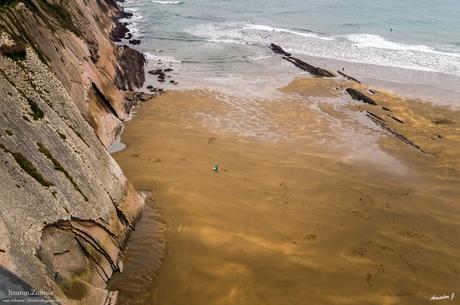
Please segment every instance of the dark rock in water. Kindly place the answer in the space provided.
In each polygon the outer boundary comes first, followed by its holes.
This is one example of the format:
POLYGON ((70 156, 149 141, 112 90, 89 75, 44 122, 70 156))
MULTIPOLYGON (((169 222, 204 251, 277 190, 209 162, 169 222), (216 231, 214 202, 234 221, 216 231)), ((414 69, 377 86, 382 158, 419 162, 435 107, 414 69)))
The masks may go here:
POLYGON ((139 98, 139 100, 143 102, 147 101, 156 96, 155 94, 151 94, 143 93, 139 98))
POLYGON ((340 75, 347 79, 351 81, 353 81, 361 84, 361 82, 355 78, 348 75, 340 71, 337 71, 340 75))
POLYGON ((163 71, 166 72, 171 72, 174 70, 171 68, 167 68, 163 71))
POLYGON ((122 23, 115 19, 115 26, 112 31, 111 34, 111 39, 116 42, 121 42, 121 40, 127 38, 127 34, 129 33, 129 30, 126 23, 122 23))
POLYGON ((174 80, 170 80, 170 83, 173 84, 176 82, 174 80))
POLYGON ((283 49, 282 48, 282 47, 272 43, 270 46, 270 47, 275 53, 280 54, 284 56, 290 57, 291 55, 291 54, 287 52, 283 49))
POLYGON ((387 125, 386 124, 383 119, 376 115, 370 112, 366 111, 366 116, 372 120, 376 125, 380 127, 385 131, 391 134, 403 142, 415 148, 421 152, 426 154, 430 154, 427 152, 422 148, 418 145, 413 142, 387 125))
POLYGON ((150 89, 148 90, 155 88, 151 85, 149 85, 145 88, 150 89))
POLYGON ((155 69, 157 70, 152 70, 147 72, 152 75, 156 75, 160 77, 165 77, 165 73, 160 69, 155 69))
POLYGON ((299 59, 294 57, 289 53, 285 51, 282 47, 272 43, 270 46, 271 50, 276 53, 279 54, 283 55, 283 59, 284 59, 292 63, 301 69, 310 73, 311 74, 315 76, 326 77, 335 77, 335 74, 324 69, 317 67, 311 65, 299 59))
POLYGON ((130 43, 134 45, 139 45, 141 42, 141 40, 137 39, 131 39, 133 40, 129 40, 129 44, 130 43))
POLYGON ((159 77, 158 82, 164 83, 165 81, 165 79, 160 79, 159 77))
POLYGON ((377 105, 377 103, 372 99, 360 92, 356 90, 351 88, 347 88, 346 90, 349 95, 355 100, 362 101, 365 103, 372 105, 377 105))
POLYGON ((292 63, 301 69, 308 72, 313 75, 315 76, 324 77, 335 77, 335 74, 332 73, 324 69, 317 67, 311 65, 297 58, 293 57, 289 57, 285 56, 284 59, 292 63))
MULTIPOLYGON (((130 103, 134 105, 138 105, 140 102, 144 102, 156 96, 156 94, 146 93, 142 92, 138 92, 128 91, 129 92, 125 93, 125 100, 129 101, 130 103)), ((150 91, 153 93, 156 93, 154 92, 150 91)))
POLYGON ((118 19, 128 19, 132 17, 133 15, 133 14, 129 12, 121 11, 119 14, 118 19))
POLYGON ((378 92, 376 90, 370 89, 369 88, 369 92, 373 94, 376 94, 378 92))

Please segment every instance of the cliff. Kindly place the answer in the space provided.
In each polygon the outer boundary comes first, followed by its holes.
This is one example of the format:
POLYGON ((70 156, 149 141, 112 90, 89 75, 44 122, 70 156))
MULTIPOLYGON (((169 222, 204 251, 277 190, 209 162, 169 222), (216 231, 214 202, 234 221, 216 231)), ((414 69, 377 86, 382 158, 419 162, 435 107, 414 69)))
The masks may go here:
POLYGON ((122 122, 136 103, 133 98, 125 99, 126 90, 132 90, 144 83, 144 56, 128 47, 114 44, 109 37, 117 24, 116 17, 122 12, 114 0, 1 0, 0 5, 0 88, 1 92, 0 131, 0 266, 15 274, 34 289, 52 293, 50 297, 62 304, 114 304, 117 292, 108 292, 105 287, 112 274, 122 269, 120 255, 129 234, 141 212, 144 198, 136 192, 106 150, 120 132, 122 122))

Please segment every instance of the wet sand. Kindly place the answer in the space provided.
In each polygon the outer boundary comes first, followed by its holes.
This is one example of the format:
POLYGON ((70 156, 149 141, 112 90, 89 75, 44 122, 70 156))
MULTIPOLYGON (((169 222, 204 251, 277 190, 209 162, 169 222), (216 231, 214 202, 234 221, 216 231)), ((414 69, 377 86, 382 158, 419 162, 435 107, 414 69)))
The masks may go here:
POLYGON ((134 120, 127 124, 122 140, 128 148, 113 155, 137 189, 154 193, 126 252, 125 269, 112 283, 113 288, 120 290, 120 304, 200 305, 214 304, 426 304, 433 295, 460 293, 460 173, 460 113, 447 109, 381 92, 371 94, 365 86, 339 80, 298 78, 269 100, 248 100, 207 91, 171 91, 141 106, 134 120), (405 143, 377 125, 366 114, 366 110, 378 116, 392 129, 418 145, 424 152, 405 143), (377 107, 352 100, 343 89, 353 86, 378 101, 377 107), (221 167, 218 174, 211 170, 216 162, 221 167), (161 250, 164 245, 159 239, 167 244, 164 258, 161 250))

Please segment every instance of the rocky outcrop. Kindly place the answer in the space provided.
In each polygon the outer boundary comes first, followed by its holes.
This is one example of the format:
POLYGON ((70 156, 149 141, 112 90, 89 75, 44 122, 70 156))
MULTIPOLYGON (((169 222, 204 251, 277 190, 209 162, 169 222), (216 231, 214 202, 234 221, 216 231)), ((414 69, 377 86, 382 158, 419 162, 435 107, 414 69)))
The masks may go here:
POLYGON ((286 52, 281 46, 271 43, 270 48, 272 51, 276 53, 284 56, 289 57, 291 56, 291 53, 286 52))
POLYGON ((377 105, 377 104, 374 100, 357 90, 352 88, 347 88, 346 91, 352 98, 352 99, 364 102, 364 103, 372 105, 377 105))
POLYGON ((61 304, 115 304, 116 292, 106 291, 106 283, 114 273, 122 270, 120 256, 127 238, 142 210, 143 199, 126 179, 119 167, 106 150, 120 130, 122 121, 127 118, 133 106, 145 99, 144 95, 126 92, 142 85, 144 81, 144 57, 138 52, 127 47, 115 45, 109 38, 120 10, 114 0, 78 0, 72 1, 46 0, 8 1, 0 2, 0 89, 2 93, 0 113, 0 223, 0 265, 17 276, 33 289, 49 293, 48 298, 56 300, 61 304))
POLYGON ((119 89, 124 90, 133 90, 140 87, 144 84, 145 80, 145 75, 144 71, 145 59, 144 55, 126 46, 117 46, 116 52, 117 58, 117 62, 118 66, 116 72, 115 79, 115 83, 119 89))
POLYGON ((347 79, 354 82, 361 84, 361 82, 357 79, 344 73, 345 72, 337 71, 337 73, 346 79, 347 79))
MULTIPOLYGON (((425 154, 430 154, 417 144, 410 140, 406 137, 392 128, 388 126, 384 119, 373 113, 368 111, 366 111, 366 116, 373 122, 378 126, 401 141, 410 146, 425 154)), ((404 123, 398 119, 397 121, 401 123, 404 123)), ((395 116, 391 118, 395 119, 395 116)))
POLYGON ((273 50, 272 51, 278 54, 283 55, 283 59, 290 62, 299 68, 310 73, 312 75, 320 77, 335 77, 335 74, 322 68, 311 65, 293 56, 289 53, 285 51, 282 47, 272 43, 269 47, 273 50))

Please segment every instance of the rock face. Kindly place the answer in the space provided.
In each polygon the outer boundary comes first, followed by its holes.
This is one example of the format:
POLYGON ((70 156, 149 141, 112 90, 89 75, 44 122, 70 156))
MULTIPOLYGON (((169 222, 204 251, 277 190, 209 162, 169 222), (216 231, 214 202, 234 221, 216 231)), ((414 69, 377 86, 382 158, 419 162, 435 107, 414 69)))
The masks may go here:
POLYGON ((126 46, 118 46, 116 50, 117 60, 118 66, 116 72, 116 76, 115 83, 119 89, 124 90, 133 90, 137 87, 141 87, 145 81, 145 75, 144 71, 145 59, 144 55, 126 46))
POLYGON ((129 234, 142 210, 143 198, 135 191, 106 149, 112 143, 135 101, 123 99, 125 94, 120 89, 133 89, 143 84, 144 57, 137 51, 113 44, 109 38, 120 10, 114 0, 36 0, 18 1, 12 0, 0 2, 0 88, 1 92, 0 131, 0 266, 15 274, 34 289, 50 293, 49 298, 56 300, 61 304, 115 304, 116 292, 108 292, 105 287, 112 274, 122 269, 120 255, 129 234))

